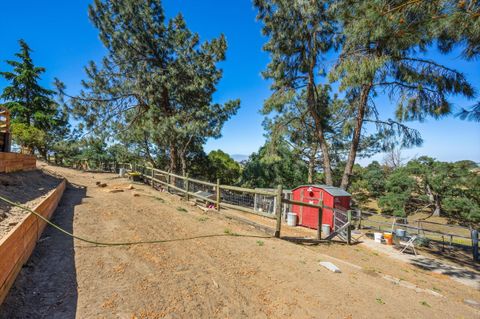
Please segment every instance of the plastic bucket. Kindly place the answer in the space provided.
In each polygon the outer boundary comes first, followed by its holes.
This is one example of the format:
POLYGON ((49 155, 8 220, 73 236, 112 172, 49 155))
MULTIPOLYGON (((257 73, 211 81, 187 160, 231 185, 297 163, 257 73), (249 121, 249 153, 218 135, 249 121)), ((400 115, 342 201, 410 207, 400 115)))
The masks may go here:
POLYGON ((124 177, 125 173, 125 168, 120 168, 119 171, 119 175, 120 177, 124 177))
POLYGON ((402 238, 406 236, 406 231, 403 229, 396 229, 396 233, 395 231, 397 237, 401 237, 402 238))
POLYGON ((297 224, 297 215, 294 213, 289 212, 287 215, 287 225, 290 226, 296 226, 297 224))
POLYGON ((330 225, 328 224, 322 224, 322 232, 323 236, 328 237, 330 234, 330 225))
POLYGON ((374 238, 375 242, 379 242, 380 243, 382 239, 383 234, 378 232, 375 232, 374 234, 374 238))
POLYGON ((385 232, 383 235, 387 245, 393 245, 393 235, 394 234, 390 233, 385 232))

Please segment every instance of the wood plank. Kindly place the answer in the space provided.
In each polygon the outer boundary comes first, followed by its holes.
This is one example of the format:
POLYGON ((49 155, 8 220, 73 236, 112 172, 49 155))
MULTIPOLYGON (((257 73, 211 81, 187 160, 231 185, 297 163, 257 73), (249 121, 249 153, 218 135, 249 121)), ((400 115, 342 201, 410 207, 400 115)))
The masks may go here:
MULTIPOLYGON (((41 225, 38 217, 33 214, 29 214, 4 237, 0 241, 0 268, 0 304, 3 302, 21 269, 22 265, 26 263, 30 257, 36 245, 36 243, 46 223, 41 220, 41 225)), ((50 217, 55 210, 66 186, 66 182, 64 179, 56 189, 52 192, 39 204, 33 210, 39 213, 43 216, 50 217)))

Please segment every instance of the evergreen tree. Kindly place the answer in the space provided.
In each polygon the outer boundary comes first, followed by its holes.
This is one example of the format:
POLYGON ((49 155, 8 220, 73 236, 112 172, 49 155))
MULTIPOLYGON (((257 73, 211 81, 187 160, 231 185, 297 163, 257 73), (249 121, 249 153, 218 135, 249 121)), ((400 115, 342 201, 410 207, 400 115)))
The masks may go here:
MULTIPOLYGON (((365 1, 344 0, 337 2, 334 8, 336 16, 341 20, 342 28, 341 55, 330 76, 331 80, 340 80, 340 85, 354 101, 356 121, 348 158, 341 183, 342 188, 348 187, 362 132, 365 115, 372 110, 376 113, 372 98, 383 91, 397 102, 396 116, 398 120, 422 120, 427 116, 438 118, 451 112, 451 105, 447 98, 452 93, 472 98, 475 92, 463 74, 422 56, 438 36, 431 31, 432 23, 430 17, 435 14, 449 14, 449 12, 441 12, 442 8, 437 6, 439 1, 417 1, 415 6, 405 5, 406 1, 385 1, 381 0, 365 1)), ((419 140, 415 138, 405 140, 408 144, 418 144, 419 140)))
MULTIPOLYGON (((177 173, 180 160, 185 167, 188 148, 198 149, 192 143, 202 144, 209 137, 219 138, 223 123, 235 113, 239 106, 238 100, 228 102, 223 105, 212 103, 212 97, 223 72, 216 67, 217 63, 225 59, 226 41, 223 35, 208 42, 200 43, 199 36, 188 29, 181 14, 166 22, 164 13, 160 0, 95 0, 95 4, 89 7, 90 18, 100 33, 100 37, 108 52, 101 66, 91 62, 87 68, 88 81, 84 81, 84 88, 79 97, 71 99, 77 115, 86 121, 87 127, 102 131, 110 130, 112 132, 135 130, 137 134, 132 134, 129 138, 138 137, 137 144, 145 143, 146 148, 169 158, 169 170, 177 173)), ((153 164, 158 162, 151 157, 153 164)))
POLYGON ((58 104, 54 99, 55 92, 51 90, 44 88, 38 83, 41 75, 45 72, 45 68, 41 67, 35 66, 31 57, 31 50, 24 40, 19 40, 20 47, 20 51, 14 55, 20 60, 11 60, 5 61, 14 69, 9 72, 0 72, 0 75, 10 82, 10 85, 6 87, 0 97, 6 101, 4 105, 10 110, 12 121, 12 128, 14 140, 22 147, 23 151, 32 154, 37 149, 45 158, 49 149, 51 149, 53 144, 57 142, 67 134, 68 130, 68 116, 66 110, 61 110, 58 104))
POLYGON ((211 151, 208 155, 208 167, 207 172, 208 176, 206 176, 207 179, 213 182, 220 178, 221 183, 224 184, 233 185, 237 183, 241 175, 241 166, 236 162, 227 154, 219 149, 215 151, 211 151))
POLYGON ((285 142, 281 142, 276 148, 276 156, 273 158, 269 152, 268 140, 267 143, 259 149, 258 153, 254 153, 250 156, 243 169, 241 183, 243 186, 253 188, 257 187, 266 188, 274 188, 280 184, 287 188, 292 188, 305 183, 307 176, 307 167, 304 161, 297 156, 289 147, 285 142))
POLYGON ((480 223, 480 178, 477 165, 470 161, 462 161, 454 163, 440 162, 428 157, 424 156, 409 162, 406 166, 396 169, 387 179, 385 185, 385 194, 379 198, 379 204, 383 211, 404 217, 419 212, 429 212, 431 216, 443 216, 454 222, 477 228, 480 223))
POLYGON ((306 92, 306 101, 308 112, 313 119, 314 129, 322 154, 323 169, 326 183, 332 186, 333 182, 328 142, 326 138, 327 106, 317 90, 318 77, 324 73, 322 62, 324 56, 332 47, 334 42, 335 26, 331 17, 328 13, 329 1, 254 0, 254 4, 258 9, 258 19, 264 23, 263 32, 269 39, 264 48, 271 56, 271 61, 263 75, 267 78, 273 80, 272 86, 273 96, 267 101, 265 106, 267 113, 281 101, 296 91, 304 88, 306 92))

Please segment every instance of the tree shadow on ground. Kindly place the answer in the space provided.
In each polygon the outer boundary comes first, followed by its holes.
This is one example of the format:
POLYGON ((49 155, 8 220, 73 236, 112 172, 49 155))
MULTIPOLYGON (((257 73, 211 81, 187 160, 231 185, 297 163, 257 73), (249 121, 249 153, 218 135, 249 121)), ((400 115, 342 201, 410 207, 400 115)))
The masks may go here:
MULTIPOLYGON (((75 318, 78 298, 74 248, 73 238, 69 237, 50 226, 47 226, 27 264, 23 267, 17 278, 6 299, 0 308, 0 319, 23 318, 75 318)), ((73 229, 74 208, 81 203, 86 194, 86 188, 69 183, 59 204, 53 216, 52 221, 70 233, 73 229)))
POLYGON ((466 282, 470 282, 472 287, 474 286, 476 289, 480 289, 480 273, 469 269, 452 266, 441 261, 426 257, 420 256, 410 261, 411 264, 424 270, 440 273, 447 276, 458 279, 465 280, 466 282))
POLYGON ((436 242, 431 242, 428 248, 421 249, 425 251, 433 256, 442 260, 448 261, 462 267, 470 267, 476 271, 480 272, 480 263, 473 260, 472 247, 462 245, 452 244, 452 246, 446 245, 442 245, 442 243, 436 242))

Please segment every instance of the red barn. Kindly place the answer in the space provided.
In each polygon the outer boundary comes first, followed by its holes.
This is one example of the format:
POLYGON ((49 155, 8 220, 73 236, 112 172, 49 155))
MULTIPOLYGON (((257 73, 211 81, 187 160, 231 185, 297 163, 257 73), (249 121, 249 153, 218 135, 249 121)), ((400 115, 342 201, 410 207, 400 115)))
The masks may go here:
MULTIPOLYGON (((346 210, 350 209, 351 194, 342 189, 336 187, 325 185, 303 185, 292 190, 292 199, 298 201, 314 204, 318 204, 321 200, 325 206, 346 210)), ((316 229, 318 224, 318 209, 299 205, 292 205, 292 211, 297 214, 299 225, 311 228, 316 229)), ((329 224, 332 230, 333 228, 333 210, 330 208, 324 208, 323 211, 322 224, 329 224)))

